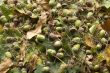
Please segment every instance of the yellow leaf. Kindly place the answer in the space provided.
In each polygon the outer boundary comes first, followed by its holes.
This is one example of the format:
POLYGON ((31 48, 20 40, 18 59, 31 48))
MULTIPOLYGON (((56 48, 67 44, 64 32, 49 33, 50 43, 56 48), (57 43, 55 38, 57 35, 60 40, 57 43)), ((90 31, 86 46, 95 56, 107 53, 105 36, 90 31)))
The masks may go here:
POLYGON ((84 38, 85 44, 90 47, 93 48, 97 47, 96 46, 94 41, 91 35, 86 35, 84 38))

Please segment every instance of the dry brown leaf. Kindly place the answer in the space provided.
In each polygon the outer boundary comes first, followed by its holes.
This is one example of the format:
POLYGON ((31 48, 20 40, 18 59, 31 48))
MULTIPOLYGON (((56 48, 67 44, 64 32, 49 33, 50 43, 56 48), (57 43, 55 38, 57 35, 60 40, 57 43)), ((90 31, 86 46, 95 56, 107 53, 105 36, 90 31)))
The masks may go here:
POLYGON ((105 60, 107 61, 107 65, 109 65, 110 67, 110 44, 108 44, 105 48, 105 49, 102 54, 103 54, 105 60))
POLYGON ((99 30, 103 29, 101 26, 101 24, 97 24, 99 25, 96 25, 97 29, 99 30))
POLYGON ((94 41, 92 37, 93 36, 87 35, 84 37, 84 41, 86 45, 92 48, 95 48, 96 46, 94 41))
POLYGON ((46 23, 47 19, 47 13, 46 12, 42 12, 40 17, 36 25, 36 28, 34 30, 28 31, 26 36, 28 40, 29 39, 30 39, 40 33, 41 33, 41 29, 44 24, 46 23))
POLYGON ((20 48, 19 60, 21 61, 24 60, 26 52, 26 42, 23 41, 22 46, 20 48))
POLYGON ((100 26, 107 32, 110 33, 110 18, 109 18, 104 22, 105 23, 100 26))
POLYGON ((13 64, 11 59, 7 58, 3 59, 5 60, 0 64, 0 73, 7 73, 7 72, 9 69, 13 64))
POLYGON ((27 66, 28 72, 29 73, 33 73, 33 72, 36 67, 38 61, 38 57, 39 58, 37 54, 33 54, 30 58, 27 66))

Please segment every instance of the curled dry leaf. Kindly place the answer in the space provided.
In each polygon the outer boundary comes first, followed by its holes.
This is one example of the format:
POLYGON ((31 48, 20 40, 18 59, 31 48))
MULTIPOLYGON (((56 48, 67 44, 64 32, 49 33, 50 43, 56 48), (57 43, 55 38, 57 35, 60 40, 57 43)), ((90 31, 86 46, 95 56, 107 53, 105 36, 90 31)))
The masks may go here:
POLYGON ((87 35, 84 37, 84 41, 86 45, 92 48, 95 48, 96 46, 94 41, 92 37, 93 36, 87 35))
POLYGON ((40 17, 36 25, 36 28, 34 30, 28 31, 26 36, 28 40, 29 39, 30 39, 40 33, 41 33, 41 29, 44 24, 46 23, 47 19, 47 13, 46 12, 42 12, 40 17))
POLYGON ((11 59, 7 58, 3 59, 5 60, 0 64, 0 73, 7 73, 7 72, 9 69, 13 64, 11 59))

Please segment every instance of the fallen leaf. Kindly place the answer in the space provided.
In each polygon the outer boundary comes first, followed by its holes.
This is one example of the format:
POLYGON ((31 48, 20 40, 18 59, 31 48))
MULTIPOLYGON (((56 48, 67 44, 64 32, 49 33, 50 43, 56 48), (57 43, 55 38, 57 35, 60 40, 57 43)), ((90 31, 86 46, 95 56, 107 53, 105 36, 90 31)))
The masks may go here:
POLYGON ((34 30, 28 31, 26 36, 28 40, 29 39, 30 39, 40 33, 41 33, 41 29, 44 24, 46 23, 47 19, 47 14, 48 13, 44 12, 42 13, 41 14, 41 15, 36 25, 36 28, 34 30))
POLYGON ((101 26, 106 32, 110 33, 110 18, 109 18, 103 23, 105 24, 101 24, 101 26))
POLYGON ((7 72, 9 69, 13 64, 11 59, 7 58, 3 59, 5 60, 0 64, 0 73, 7 73, 7 72))
POLYGON ((108 64, 110 67, 110 44, 108 44, 105 48, 105 50, 103 52, 104 58, 107 62, 107 66, 108 64))
POLYGON ((39 58, 37 54, 33 54, 30 58, 28 63, 27 66, 28 73, 33 73, 33 72, 35 69, 37 64, 38 58, 39 58))
POLYGON ((94 41, 92 37, 93 36, 87 35, 84 37, 84 41, 86 45, 92 48, 95 48, 96 46, 94 41))
POLYGON ((20 48, 19 60, 21 61, 24 60, 26 52, 26 42, 23 41, 22 46, 20 48))

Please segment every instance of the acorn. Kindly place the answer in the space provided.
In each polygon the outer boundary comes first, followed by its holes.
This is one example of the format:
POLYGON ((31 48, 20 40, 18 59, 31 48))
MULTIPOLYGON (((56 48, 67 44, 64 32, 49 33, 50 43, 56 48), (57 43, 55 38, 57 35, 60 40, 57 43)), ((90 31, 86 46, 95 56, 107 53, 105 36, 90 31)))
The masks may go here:
POLYGON ((86 50, 86 54, 88 55, 92 54, 92 51, 90 50, 86 50))
POLYGON ((94 70, 97 71, 100 69, 100 65, 98 64, 94 66, 94 70))
POLYGON ((75 27, 79 28, 80 27, 82 23, 81 20, 76 20, 75 23, 75 27))
POLYGON ((14 15, 10 14, 9 17, 11 19, 15 18, 14 17, 14 15))
POLYGON ((10 27, 10 23, 5 23, 4 25, 9 28, 10 27))
POLYGON ((31 11, 27 11, 26 14, 30 16, 32 16, 32 12, 31 11))
POLYGON ((49 32, 49 28, 48 27, 44 27, 42 31, 44 34, 48 34, 49 32))
POLYGON ((16 5, 20 10, 22 8, 26 6, 24 5, 26 4, 18 2, 16 5))
POLYGON ((49 3, 49 5, 53 7, 54 5, 55 7, 56 1, 54 0, 50 0, 49 3))
POLYGON ((73 44, 72 50, 73 52, 77 52, 80 48, 80 44, 75 44, 74 46, 73 44))
POLYGON ((37 9, 33 9, 33 13, 37 13, 38 10, 37 9))
POLYGON ((51 12, 53 16, 57 16, 57 10, 55 9, 51 9, 51 12))
POLYGON ((89 18, 93 16, 93 12, 88 12, 87 14, 87 18, 89 18))
POLYGON ((12 54, 9 52, 5 52, 5 56, 8 58, 12 58, 12 54))
POLYGON ((106 33, 106 31, 102 29, 101 31, 100 29, 99 35, 100 37, 104 37, 106 33))
POLYGON ((39 34, 36 36, 36 40, 40 41, 44 41, 45 40, 45 36, 41 34, 39 34))
POLYGON ((92 34, 94 34, 96 30, 96 25, 93 25, 89 28, 89 32, 92 34))
POLYGON ((56 29, 59 33, 60 32, 64 29, 61 27, 56 27, 56 29))
POLYGON ((52 49, 48 49, 47 52, 48 55, 54 56, 56 53, 56 51, 52 49))
POLYGON ((26 7, 29 11, 30 10, 32 9, 32 4, 27 4, 26 7))
POLYGON ((8 21, 7 20, 5 16, 3 14, 0 18, 0 21, 4 23, 8 21))
POLYGON ((18 52, 20 49, 20 47, 17 42, 14 42, 13 45, 14 50, 18 52))
POLYGON ((79 37, 74 37, 72 40, 72 41, 77 43, 81 43, 81 38, 79 37))
POLYGON ((62 25, 60 21, 58 20, 54 20, 56 26, 61 26, 62 25))
POLYGON ((54 47, 59 48, 62 46, 62 41, 57 40, 57 41, 54 42, 54 47))
POLYGON ((102 47, 102 45, 98 43, 96 46, 97 50, 100 50, 102 47))
POLYGON ((63 58, 64 57, 64 53, 60 52, 55 55, 59 58, 63 58))
POLYGON ((32 25, 24 25, 23 28, 24 31, 26 31, 30 30, 31 26, 32 25))
POLYGON ((33 3, 32 6, 33 8, 37 8, 37 3, 33 3))
POLYGON ((45 66, 44 68, 43 66, 42 72, 45 73, 49 72, 50 70, 51 69, 47 66, 45 66))
POLYGON ((71 15, 73 14, 73 10, 71 9, 63 9, 63 14, 64 16, 71 15))
POLYGON ((62 6, 61 3, 57 3, 56 7, 59 8, 63 7, 62 6))
POLYGON ((106 38, 101 38, 101 42, 104 44, 106 44, 108 42, 106 38))
POLYGON ((45 65, 46 64, 48 66, 52 65, 51 64, 51 62, 50 61, 46 61, 45 65))

